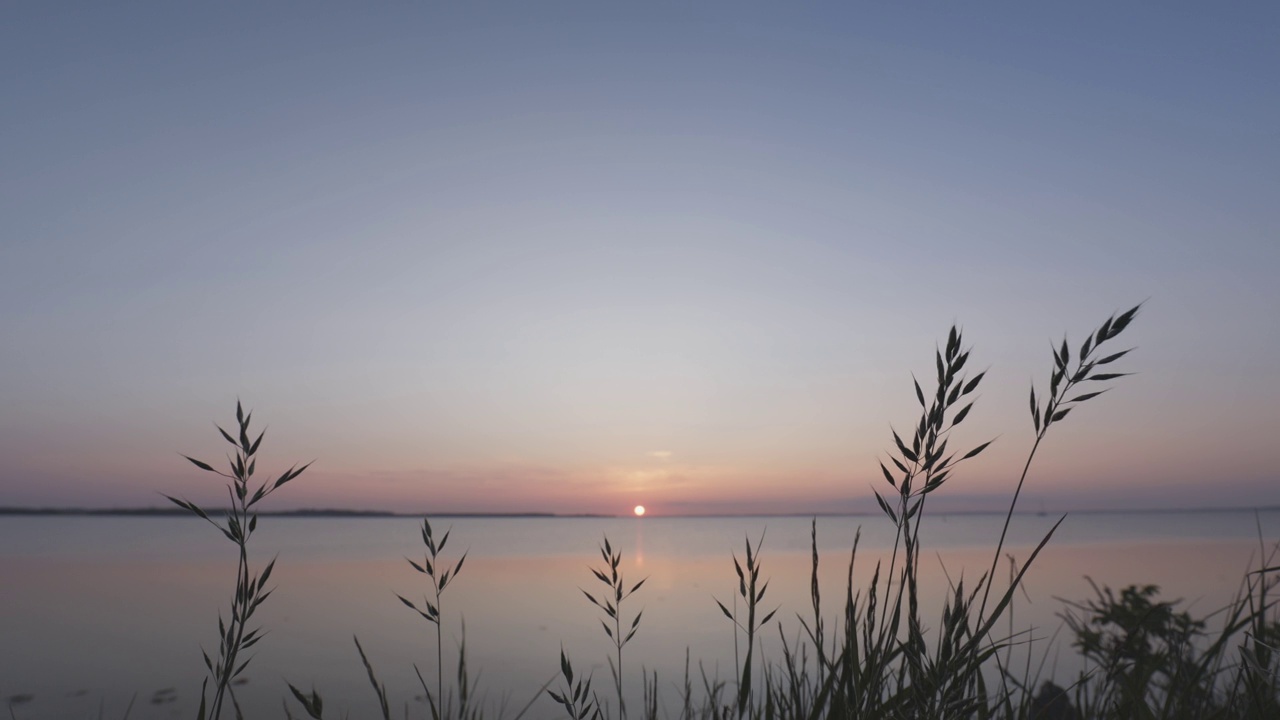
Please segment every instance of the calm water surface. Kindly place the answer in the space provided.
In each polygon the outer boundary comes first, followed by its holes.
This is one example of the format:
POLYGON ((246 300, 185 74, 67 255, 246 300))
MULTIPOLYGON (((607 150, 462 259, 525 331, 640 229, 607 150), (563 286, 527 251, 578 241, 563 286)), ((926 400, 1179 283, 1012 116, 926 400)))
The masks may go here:
MULTIPOLYGON (((672 693, 683 672, 686 651, 711 674, 733 677, 733 632, 712 598, 731 602, 737 586, 730 553, 742 554, 744 538, 764 535, 763 575, 772 579, 765 605, 780 607, 781 630, 791 640, 799 630, 797 612, 809 618, 810 522, 808 518, 742 518, 468 518, 438 520, 437 535, 452 526, 446 559, 469 550, 465 568, 444 596, 446 673, 453 672, 465 619, 468 663, 494 711, 505 701, 510 718, 556 673, 562 645, 580 671, 594 667, 602 690, 608 689, 607 639, 581 591, 597 583, 587 568, 601 564, 597 545, 605 535, 622 553, 625 576, 648 582, 628 604, 645 612, 639 631, 623 655, 638 704, 640 666, 657 671, 661 686, 672 693)), ((193 716, 203 670, 200 647, 216 651, 216 619, 234 586, 234 547, 203 521, 183 518, 69 517, 0 517, 0 698, 34 696, 13 709, 19 719, 120 716, 136 692, 131 719, 193 716)), ((427 587, 403 558, 422 556, 417 519, 266 518, 260 523, 250 558, 259 566, 278 554, 273 580, 278 589, 257 613, 268 633, 236 693, 250 718, 282 717, 286 683, 319 690, 334 716, 373 717, 378 709, 351 638, 358 635, 388 692, 396 715, 426 716, 413 664, 429 678, 435 675, 434 628, 397 601, 396 594, 420 598, 427 587)), ((1060 625, 1061 598, 1084 599, 1091 593, 1085 577, 1113 586, 1157 584, 1169 598, 1184 598, 1195 612, 1205 614, 1228 602, 1260 551, 1255 515, 1249 511, 1199 513, 1070 515, 1029 573, 1013 613, 1014 629, 1035 628, 1032 655, 1064 678, 1080 669, 1067 643, 1047 641, 1060 625)), ((921 536, 928 557, 922 580, 936 603, 925 618, 935 618, 949 577, 974 579, 988 568, 1002 517, 954 514, 928 518, 921 536)), ((829 625, 840 611, 851 545, 860 526, 863 534, 853 577, 863 588, 892 543, 892 527, 881 517, 817 519, 821 590, 829 625)), ((1019 562, 1025 559, 1056 517, 1016 516, 1007 548, 1019 562)), ((1258 515, 1266 542, 1280 538, 1280 511, 1258 515)), ((556 705, 541 696, 525 717, 554 717, 556 705)), ((777 626, 765 634, 765 653, 781 650, 777 626)))

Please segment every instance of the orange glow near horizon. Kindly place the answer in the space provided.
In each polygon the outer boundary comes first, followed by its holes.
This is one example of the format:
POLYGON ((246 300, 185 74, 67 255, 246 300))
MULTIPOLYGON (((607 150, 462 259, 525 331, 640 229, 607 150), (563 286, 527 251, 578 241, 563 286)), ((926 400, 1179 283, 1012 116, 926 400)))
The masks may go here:
POLYGON ((645 507, 642 505, 637 505, 634 509, 634 514, 638 517, 644 516, 646 511, 645 507))

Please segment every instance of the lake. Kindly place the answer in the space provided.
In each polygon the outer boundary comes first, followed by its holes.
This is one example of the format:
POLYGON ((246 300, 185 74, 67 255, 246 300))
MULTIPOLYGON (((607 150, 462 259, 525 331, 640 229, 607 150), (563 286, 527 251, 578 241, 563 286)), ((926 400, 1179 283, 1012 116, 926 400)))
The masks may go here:
MULTIPOLYGON (((738 588, 731 553, 743 556, 744 538, 763 539, 761 577, 773 579, 763 605, 781 609, 763 637, 765 654, 780 653, 779 629, 792 642, 799 631, 797 613, 809 619, 810 519, 802 517, 643 518, 442 518, 432 522, 438 536, 453 528, 442 557, 449 563, 468 550, 466 565, 443 596, 446 677, 454 671, 464 620, 468 666, 494 716, 505 701, 507 718, 536 697, 525 718, 555 717, 558 706, 537 691, 558 672, 562 646, 580 672, 594 668, 599 693, 608 696, 610 642, 581 590, 600 585, 587 568, 602 566, 598 546, 605 536, 622 554, 622 570, 628 581, 649 580, 624 606, 625 618, 643 607, 643 620, 623 655, 632 708, 640 703, 640 668, 656 673, 665 697, 673 698, 689 652, 694 668, 730 681, 734 674, 734 633, 714 599, 730 604, 738 588)), ((193 717, 204 669, 199 648, 216 651, 217 612, 227 610, 235 576, 235 547, 198 518, 163 517, 3 516, 0 527, 0 699, 26 695, 12 708, 16 718, 122 717, 136 692, 130 719, 193 717)), ((321 692, 328 716, 375 717, 378 706, 351 638, 358 636, 390 697, 393 716, 426 716, 413 663, 431 680, 435 674, 435 628, 400 603, 396 594, 421 600, 427 580, 404 560, 423 556, 417 518, 262 518, 250 548, 256 568, 279 556, 271 584, 278 588, 255 616, 269 631, 235 692, 248 717, 284 717, 285 682, 321 692)), ((1258 521, 1267 544, 1280 537, 1280 511, 1186 513, 1072 513, 1028 573, 1012 615, 1014 630, 1034 628, 1030 655, 1058 678, 1068 679, 1081 668, 1064 635, 1049 641, 1060 625, 1061 598, 1084 600, 1092 594, 1085 577, 1115 587, 1158 584, 1166 598, 1183 598, 1195 615, 1206 615, 1228 602, 1260 552, 1258 521)), ((927 518, 920 536, 925 549, 921 581, 937 604, 924 613, 935 625, 948 579, 973 581, 990 566, 1002 515, 938 515, 927 518)), ((866 588, 877 560, 887 561, 894 528, 884 517, 818 517, 822 612, 830 625, 840 616, 850 549, 860 526, 862 532, 854 583, 866 588)), ((1015 515, 1006 550, 1022 563, 1057 517, 1015 515)), ((1000 561, 1001 588, 1007 586, 1008 561, 1000 561)), ((289 699, 294 717, 306 715, 289 699)))

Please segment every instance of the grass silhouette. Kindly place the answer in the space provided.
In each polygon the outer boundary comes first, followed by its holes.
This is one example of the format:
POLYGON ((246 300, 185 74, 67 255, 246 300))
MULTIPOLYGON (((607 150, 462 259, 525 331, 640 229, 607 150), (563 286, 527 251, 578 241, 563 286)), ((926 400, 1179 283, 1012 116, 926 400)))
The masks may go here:
POLYGON ((273 481, 260 483, 253 489, 257 455, 266 431, 250 442, 251 413, 246 414, 238 401, 235 412, 239 435, 234 437, 221 427, 217 427, 223 439, 235 449, 228 460, 230 473, 220 472, 209 464, 187 456, 183 456, 200 469, 226 478, 230 504, 219 522, 204 509, 194 503, 166 495, 171 502, 210 523, 238 548, 236 582, 228 619, 218 618, 219 645, 216 660, 202 650, 203 661, 209 674, 201 691, 201 701, 197 716, 200 720, 221 718, 227 697, 235 703, 232 687, 236 679, 247 667, 251 658, 241 659, 241 655, 264 637, 261 628, 250 626, 254 613, 273 591, 265 588, 274 567, 274 559, 259 573, 252 571, 248 557, 248 543, 258 524, 257 504, 303 473, 310 464, 290 468, 273 481), (212 702, 207 701, 208 679, 214 682, 212 702))
MULTIPOLYGON (((1270 562, 1245 577, 1234 602, 1209 618, 1194 618, 1149 586, 1113 590, 1095 584, 1093 599, 1062 602, 1071 646, 1086 662, 1086 670, 1071 679, 1044 678, 1028 664, 1019 674, 1010 665, 1011 649, 1032 641, 1012 631, 1011 609, 1021 582, 1066 516, 1058 519, 1020 567, 1011 561, 1008 584, 996 580, 1010 524, 1037 453, 1054 427, 1128 373, 1110 370, 1131 351, 1111 347, 1138 315, 1140 305, 1108 318, 1073 352, 1066 339, 1054 347, 1047 387, 1030 389, 1029 410, 1034 436, 987 568, 972 584, 961 580, 950 587, 936 623, 923 616, 919 569, 924 552, 920 532, 929 498, 955 479, 965 463, 985 450, 992 441, 965 446, 954 435, 968 417, 985 372, 968 375, 970 354, 960 329, 953 326, 935 356, 936 375, 928 390, 912 378, 920 418, 908 433, 891 432, 892 445, 880 467, 887 488, 874 490, 877 504, 896 532, 888 563, 877 562, 869 585, 854 585, 860 530, 852 546, 840 610, 829 624, 818 584, 819 559, 816 521, 812 526, 811 617, 800 617, 801 635, 790 643, 780 630, 782 658, 757 656, 758 640, 778 610, 764 607, 769 580, 762 575, 763 536, 732 561, 738 587, 730 605, 715 599, 718 610, 734 624, 735 675, 730 683, 691 668, 688 648, 677 710, 664 712, 658 699, 659 677, 641 668, 643 719, 808 718, 1000 718, 1011 720, 1086 718, 1280 718, 1280 628, 1274 608, 1270 562)), ((247 629, 254 609, 271 593, 263 589, 273 565, 254 575, 248 562, 247 543, 256 525, 255 504, 302 472, 304 465, 249 493, 259 439, 248 442, 248 419, 237 404, 238 437, 221 433, 237 450, 228 477, 231 507, 222 524, 191 502, 170 500, 217 526, 240 550, 230 623, 219 622, 220 645, 216 661, 204 655, 214 688, 207 714, 203 700, 197 717, 219 718, 242 651, 262 638, 258 629, 247 629)), ((623 648, 640 627, 642 611, 624 618, 622 604, 640 591, 645 582, 625 583, 619 554, 606 537, 600 549, 605 567, 590 570, 605 592, 582 591, 595 609, 612 648, 609 660, 617 706, 604 701, 561 649, 557 673, 543 688, 557 710, 575 720, 625 718, 623 648)), ((437 543, 428 519, 420 530, 426 550, 422 562, 408 561, 432 586, 420 604, 400 596, 400 600, 436 627, 436 679, 434 692, 415 665, 433 719, 503 717, 503 713, 470 701, 477 693, 466 673, 465 641, 459 648, 457 686, 446 689, 440 635, 442 593, 462 568, 465 553, 451 569, 439 563, 449 533, 437 543)), ((391 720, 387 694, 357 639, 356 644, 384 720, 391 720)), ((294 700, 310 718, 324 718, 322 695, 289 687, 294 700)), ((208 464, 188 458, 204 471, 217 472, 208 464)), ((533 700, 514 717, 528 713, 533 700)))

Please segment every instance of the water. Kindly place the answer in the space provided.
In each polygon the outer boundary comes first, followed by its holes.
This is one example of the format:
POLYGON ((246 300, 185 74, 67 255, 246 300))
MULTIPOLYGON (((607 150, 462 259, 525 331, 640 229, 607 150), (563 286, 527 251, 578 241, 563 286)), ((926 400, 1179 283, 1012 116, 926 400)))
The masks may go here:
MULTIPOLYGON (((468 665, 494 711, 505 699, 508 717, 536 697, 526 717, 554 717, 557 707, 537 690, 556 674, 562 645, 580 672, 594 668, 601 695, 609 695, 608 640, 581 590, 600 585, 587 568, 602 565, 597 545, 606 535, 623 556, 623 573, 632 582, 648 577, 645 587, 624 605, 624 617, 644 608, 640 629, 623 654, 628 681, 638 704, 640 667, 655 671, 668 695, 681 680, 686 654, 724 680, 734 676, 733 632, 714 600, 731 605, 737 586, 731 555, 764 534, 762 577, 773 579, 763 605, 780 608, 777 619, 790 642, 799 630, 797 613, 809 618, 810 526, 808 518, 648 518, 462 518, 435 522, 437 536, 453 527, 444 559, 469 551, 465 567, 443 598, 446 673, 453 673, 465 618, 468 665)), ((215 651, 217 612, 226 611, 234 581, 234 546, 204 522, 186 518, 0 517, 0 699, 31 695, 13 708, 17 718, 121 717, 136 692, 131 718, 192 717, 203 673, 200 647, 215 651)), ((278 589, 257 613, 268 632, 236 693, 249 718, 282 716, 287 683, 321 692, 331 716, 373 717, 378 708, 352 640, 357 635, 389 693, 394 715, 426 716, 414 663, 435 683, 435 629, 401 604, 395 594, 420 599, 427 585, 403 558, 422 556, 417 520, 405 518, 267 518, 253 539, 251 559, 258 567, 278 555, 272 582, 278 589)), ((1254 514, 1246 511, 1168 514, 1077 514, 1069 517, 1030 570, 1012 616, 1015 631, 1034 627, 1032 655, 1062 678, 1078 670, 1078 661, 1062 639, 1053 647, 1047 640, 1060 625, 1058 598, 1085 599, 1091 592, 1085 576, 1112 586, 1157 584, 1168 598, 1185 598, 1195 614, 1206 614, 1228 602, 1260 550, 1254 514)), ((924 615, 935 622, 948 579, 973 581, 989 567, 1002 518, 980 514, 928 517, 921 538, 926 551, 922 582, 934 604, 924 615)), ((887 561, 893 530, 884 518, 818 518, 821 592, 828 624, 840 613, 850 550, 859 525, 863 533, 853 578, 865 588, 878 559, 887 561)), ((1006 550, 1024 562, 1056 517, 1015 516, 1006 550)), ((1267 541, 1280 535, 1280 511, 1258 515, 1267 541)), ((780 651, 778 628, 763 634, 765 653, 780 651)))

